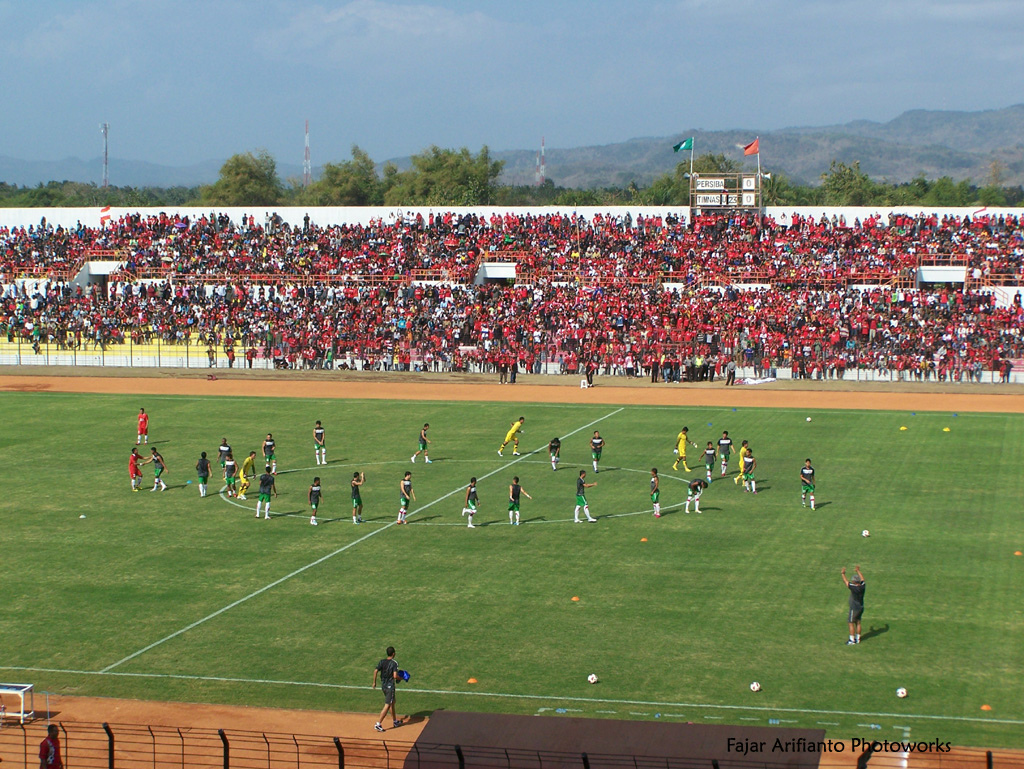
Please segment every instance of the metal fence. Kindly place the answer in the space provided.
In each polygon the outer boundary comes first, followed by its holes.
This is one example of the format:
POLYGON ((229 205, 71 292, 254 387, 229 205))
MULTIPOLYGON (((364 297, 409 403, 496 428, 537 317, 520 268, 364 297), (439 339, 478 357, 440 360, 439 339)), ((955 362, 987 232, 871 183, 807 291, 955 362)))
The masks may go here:
MULTIPOLYGON (((540 751, 506 748, 362 740, 323 736, 221 729, 78 722, 58 722, 64 765, 68 769, 166 769, 192 767, 217 767, 243 769, 271 769, 327 767, 342 769, 780 769, 793 766, 795 761, 773 762, 699 759, 682 757, 540 751)), ((1024 759, 1020 754, 956 748, 952 753, 910 753, 909 766, 929 769, 1024 769, 1024 759)), ((38 750, 46 730, 36 723, 0 729, 0 756, 6 768, 35 767, 39 765, 38 750)), ((855 758, 859 768, 886 769, 907 768, 908 755, 868 751, 855 758)))
MULTIPOLYGON (((355 359, 348 353, 340 353, 331 359, 304 360, 300 351, 281 345, 272 352, 261 346, 251 361, 247 360, 245 347, 239 346, 232 361, 222 345, 215 346, 211 357, 208 344, 156 340, 139 343, 129 338, 123 342, 109 342, 101 345, 85 340, 77 348, 45 340, 34 344, 31 339, 16 337, 8 341, 0 337, 0 364, 30 367, 66 366, 130 368, 173 368, 222 370, 229 369, 258 369, 392 371, 402 370, 392 359, 391 352, 374 352, 371 360, 355 359)), ((978 378, 965 373, 958 379, 948 378, 941 381, 933 371, 925 379, 912 371, 899 371, 894 368, 871 368, 849 367, 841 377, 823 372, 813 381, 837 379, 848 382, 948 382, 962 385, 999 383, 1002 377, 998 371, 988 369, 978 372, 978 378)), ((413 371, 432 373, 448 373, 454 371, 497 375, 495 365, 465 358, 457 370, 451 360, 422 361, 415 355, 410 366, 413 371)), ((530 371, 520 368, 519 373, 578 376, 584 375, 578 366, 567 366, 562 351, 551 352, 545 349, 537 357, 530 371)), ((789 365, 759 368, 741 365, 737 369, 737 378, 771 376, 782 380, 794 378, 789 365)), ((596 373, 597 377, 626 377, 630 374, 623 365, 602 364, 596 373)), ((1024 384, 1024 367, 1016 365, 1009 378, 1009 383, 1024 384)), ((634 378, 650 378, 637 367, 634 378)))

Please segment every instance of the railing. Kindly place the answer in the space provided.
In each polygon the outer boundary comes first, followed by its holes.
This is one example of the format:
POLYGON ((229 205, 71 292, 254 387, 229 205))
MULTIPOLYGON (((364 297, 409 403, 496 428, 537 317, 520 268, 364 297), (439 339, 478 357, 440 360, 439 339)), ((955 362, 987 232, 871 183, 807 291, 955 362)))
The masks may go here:
POLYGON ((981 288, 1001 286, 1024 285, 1024 274, 1012 273, 992 273, 987 275, 983 275, 979 278, 975 279, 970 276, 966 277, 972 284, 981 288))
POLYGON ((89 248, 84 251, 84 259, 88 261, 120 261, 124 260, 125 250, 89 248))
POLYGON ((918 256, 917 263, 917 267, 965 267, 969 263, 970 259, 966 254, 922 254, 918 256))
MULTIPOLYGON (((374 741, 325 736, 207 728, 65 722, 57 724, 65 766, 74 769, 167 769, 191 767, 217 767, 241 769, 276 769, 286 767, 337 767, 341 769, 561 769, 781 769, 793 763, 746 760, 572 752, 382 740, 374 741)), ((1024 758, 1019 753, 955 747, 950 753, 884 753, 880 743, 859 757, 858 766, 886 769, 909 766, 913 769, 1024 769, 1024 758)), ((37 751, 46 731, 35 725, 0 730, 0 749, 7 767, 26 769, 38 765, 37 751)))
POLYGON ((10 274, 17 279, 53 280, 67 282, 76 277, 84 263, 84 259, 80 259, 75 262, 66 263, 59 265, 43 265, 21 266, 15 267, 10 274))
POLYGON ((172 282, 187 282, 195 284, 223 284, 280 285, 307 286, 321 284, 392 285, 399 284, 408 284, 413 278, 409 275, 385 275, 363 274, 265 273, 253 273, 249 272, 200 274, 196 273, 177 273, 167 268, 136 268, 132 270, 125 269, 111 275, 109 279, 118 281, 161 280, 172 282))
MULTIPOLYGON (((823 268, 819 265, 808 265, 806 269, 791 266, 775 269, 730 266, 714 271, 697 264, 691 269, 664 271, 655 266, 646 274, 625 277, 610 275, 591 276, 582 274, 577 263, 558 266, 541 264, 529 251, 480 252, 473 264, 457 264, 444 267, 416 268, 405 274, 388 275, 352 273, 218 272, 206 274, 175 271, 173 265, 139 266, 120 270, 110 276, 110 280, 168 280, 210 284, 235 283, 278 285, 348 284, 375 285, 407 284, 414 281, 471 282, 483 262, 513 263, 517 268, 516 282, 528 283, 538 280, 587 285, 657 285, 663 283, 690 283, 698 287, 719 286, 741 283, 761 283, 776 286, 810 286, 840 288, 858 284, 909 288, 915 285, 916 271, 922 267, 963 267, 968 270, 965 284, 979 287, 1012 285, 1024 282, 1024 275, 1013 272, 994 273, 977 280, 970 275, 971 258, 963 254, 918 254, 909 262, 887 269, 823 268)), ((22 267, 14 271, 18 277, 71 280, 81 268, 83 260, 68 268, 22 267)), ((122 252, 94 249, 85 253, 87 259, 123 259, 122 252)))

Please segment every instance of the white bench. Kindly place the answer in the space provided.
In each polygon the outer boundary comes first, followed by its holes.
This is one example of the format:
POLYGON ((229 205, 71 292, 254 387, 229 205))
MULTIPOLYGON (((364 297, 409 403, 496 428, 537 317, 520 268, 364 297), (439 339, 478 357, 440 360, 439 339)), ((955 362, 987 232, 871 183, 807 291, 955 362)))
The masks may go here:
POLYGON ((12 719, 15 715, 19 718, 19 723, 24 723, 26 719, 30 720, 34 718, 34 688, 32 684, 22 684, 0 683, 0 722, 6 715, 6 709, 3 703, 3 697, 6 695, 13 695, 18 697, 20 705, 17 715, 12 710, 11 715, 12 719), (28 709, 26 709, 26 695, 28 699, 28 709))

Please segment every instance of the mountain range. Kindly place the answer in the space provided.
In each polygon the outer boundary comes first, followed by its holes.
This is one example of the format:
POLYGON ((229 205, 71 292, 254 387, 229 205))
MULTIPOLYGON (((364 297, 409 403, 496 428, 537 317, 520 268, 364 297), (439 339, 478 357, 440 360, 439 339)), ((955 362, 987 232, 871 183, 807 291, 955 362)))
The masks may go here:
MULTIPOLYGON (((720 131, 687 130, 673 136, 636 138, 608 145, 546 150, 546 174, 557 186, 576 188, 623 187, 633 182, 642 187, 690 159, 687 152, 673 153, 672 145, 692 135, 696 156, 708 153, 724 154, 753 168, 753 158, 744 158, 739 148, 760 136, 762 170, 781 172, 798 184, 817 184, 834 159, 849 164, 858 161, 862 170, 876 180, 900 183, 921 176, 931 180, 946 176, 984 186, 992 182, 994 168, 999 185, 1024 185, 1024 103, 1001 109, 971 112, 911 110, 885 123, 860 120, 844 124, 759 131, 755 129, 720 131)), ((195 186, 215 182, 223 160, 209 160, 183 167, 112 158, 108 167, 111 185, 141 187, 195 186)), ((99 182, 102 176, 102 159, 67 158, 55 161, 25 161, 0 155, 0 182, 30 186, 51 181, 99 182)), ((534 183, 537 149, 493 151, 491 156, 506 161, 501 184, 525 185, 534 183)), ((281 179, 301 179, 301 165, 278 162, 281 179)), ((401 168, 409 167, 409 157, 391 159, 401 168)))

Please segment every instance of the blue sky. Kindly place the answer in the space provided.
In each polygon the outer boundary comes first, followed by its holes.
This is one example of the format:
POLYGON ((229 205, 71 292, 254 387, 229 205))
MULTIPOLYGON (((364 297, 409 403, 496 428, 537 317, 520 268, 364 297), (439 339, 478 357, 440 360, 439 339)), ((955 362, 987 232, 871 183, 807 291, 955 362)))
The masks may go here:
POLYGON ((36 0, 0 0, 0 154, 28 160, 97 157, 102 149, 99 123, 110 122, 112 156, 180 165, 266 147, 280 162, 301 163, 304 119, 310 119, 313 164, 346 159, 356 143, 378 161, 417 152, 427 146, 509 149, 535 148, 544 134, 549 148, 605 144, 640 136, 668 136, 694 129, 768 129, 799 125, 825 125, 857 119, 888 121, 909 108, 971 110, 1005 107, 1022 100, 1020 72, 1024 69, 1024 2, 1017 0, 681 0, 659 2, 595 0, 478 0, 363 0, 264 2, 234 0, 36 0))

